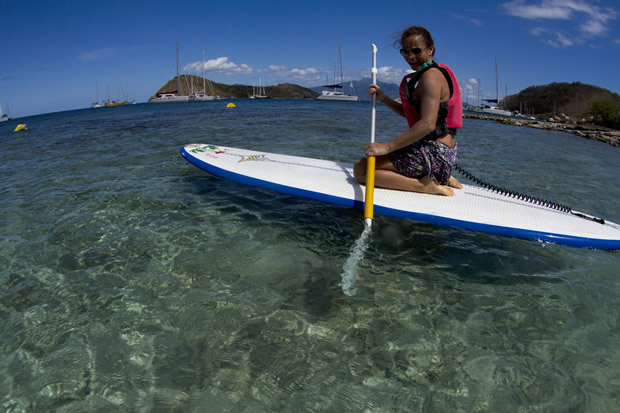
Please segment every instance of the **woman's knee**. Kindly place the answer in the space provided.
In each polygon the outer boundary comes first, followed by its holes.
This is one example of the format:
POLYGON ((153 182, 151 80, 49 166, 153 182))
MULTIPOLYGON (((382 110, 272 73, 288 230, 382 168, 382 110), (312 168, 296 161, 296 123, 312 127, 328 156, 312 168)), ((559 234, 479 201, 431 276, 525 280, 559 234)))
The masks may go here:
POLYGON ((367 162, 366 158, 362 158, 355 163, 353 169, 354 176, 356 180, 360 183, 365 183, 366 176, 367 162))

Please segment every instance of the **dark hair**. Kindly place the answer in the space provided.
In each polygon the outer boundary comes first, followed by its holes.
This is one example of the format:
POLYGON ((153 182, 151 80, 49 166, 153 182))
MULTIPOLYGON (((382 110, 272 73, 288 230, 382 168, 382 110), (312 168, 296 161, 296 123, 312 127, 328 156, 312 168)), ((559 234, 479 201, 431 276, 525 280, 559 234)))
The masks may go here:
POLYGON ((433 39, 429 31, 423 27, 417 26, 411 26, 404 31, 401 36, 397 42, 402 48, 402 44, 405 40, 407 38, 411 36, 420 36, 425 42, 427 47, 433 47, 433 57, 436 50, 435 48, 433 39))

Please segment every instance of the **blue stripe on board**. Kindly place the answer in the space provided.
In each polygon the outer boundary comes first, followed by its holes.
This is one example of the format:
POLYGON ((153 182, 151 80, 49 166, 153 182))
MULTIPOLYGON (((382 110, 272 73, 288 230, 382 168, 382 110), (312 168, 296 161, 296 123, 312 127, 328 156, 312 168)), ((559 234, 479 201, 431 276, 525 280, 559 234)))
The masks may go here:
MULTIPOLYGON (((607 250, 620 250, 620 239, 613 240, 589 238, 507 227, 478 223, 432 215, 394 209, 375 205, 373 210, 376 214, 446 227, 462 229, 494 235, 554 243, 574 247, 607 250)), ((215 166, 203 161, 188 153, 185 148, 181 148, 181 154, 187 161, 200 169, 219 177, 249 185, 271 189, 279 192, 316 200, 326 203, 363 210, 363 201, 329 195, 274 183, 232 172, 215 166)))

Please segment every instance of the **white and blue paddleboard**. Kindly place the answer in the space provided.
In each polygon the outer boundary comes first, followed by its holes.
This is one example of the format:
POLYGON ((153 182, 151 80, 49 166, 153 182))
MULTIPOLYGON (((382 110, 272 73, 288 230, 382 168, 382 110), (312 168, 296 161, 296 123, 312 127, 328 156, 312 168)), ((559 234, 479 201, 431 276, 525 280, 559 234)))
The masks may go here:
MULTIPOLYGON (((463 189, 454 191, 455 195, 450 197, 376 188, 374 195, 374 214, 406 219, 442 226, 458 228, 496 235, 561 244, 576 247, 610 250, 620 250, 620 225, 574 211, 534 203, 508 195, 503 195, 492 190, 464 184, 463 189)), ((189 144, 181 149, 181 154, 188 162, 213 175, 251 185, 347 207, 363 209, 365 188, 354 180, 351 164, 206 144, 189 144)))

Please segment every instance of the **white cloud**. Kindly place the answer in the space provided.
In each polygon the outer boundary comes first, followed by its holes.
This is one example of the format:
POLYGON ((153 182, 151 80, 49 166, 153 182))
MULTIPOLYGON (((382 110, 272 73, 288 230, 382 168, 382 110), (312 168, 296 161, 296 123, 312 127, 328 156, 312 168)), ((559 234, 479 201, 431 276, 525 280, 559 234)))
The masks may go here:
POLYGON ((460 82, 459 85, 461 89, 461 93, 465 101, 471 102, 476 100, 477 98, 479 88, 478 87, 478 79, 474 78, 471 78, 463 82, 460 82))
POLYGON ((290 70, 290 76, 296 79, 311 81, 315 81, 319 79, 320 70, 315 68, 295 68, 290 70))
POLYGON ((586 37, 595 37, 604 33, 607 31, 607 28, 602 21, 598 20, 591 19, 591 20, 585 22, 579 26, 579 27, 586 37))
POLYGON ((319 82, 322 78, 321 74, 324 70, 317 68, 289 68, 285 66, 272 64, 265 68, 259 69, 253 68, 246 64, 237 64, 229 60, 228 57, 221 57, 204 62, 200 61, 186 65, 183 69, 186 72, 191 73, 202 74, 203 70, 207 73, 222 73, 226 75, 243 75, 255 73, 260 73, 273 78, 277 82, 285 82, 293 80, 297 82, 306 84, 314 82, 319 82))
POLYGON ((555 33, 555 39, 550 39, 546 41, 548 44, 554 47, 559 48, 565 48, 573 45, 576 41, 567 37, 565 36, 561 33, 555 33))
POLYGON ((269 70, 274 71, 286 70, 287 69, 286 66, 270 65, 269 68, 269 70))
MULTIPOLYGON (((406 71, 400 68, 396 68, 389 66, 385 66, 377 68, 377 77, 378 81, 389 83, 394 83, 399 84, 406 73, 406 71)), ((363 73, 363 77, 371 77, 370 69, 363 73)))
POLYGON ((203 63, 202 61, 196 62, 186 65, 183 69, 185 72, 201 74, 203 71, 208 73, 221 72, 228 74, 247 74, 255 72, 253 68, 246 64, 239 65, 229 60, 228 57, 219 57, 219 58, 208 60, 203 63))
POLYGON ((567 47, 577 43, 581 43, 585 40, 605 35, 609 30, 609 23, 616 18, 617 14, 613 8, 602 8, 594 4, 592 0, 541 0, 537 3, 526 3, 526 0, 513 0, 500 6, 509 15, 531 20, 551 20, 566 21, 570 26, 563 30, 563 33, 548 31, 540 27, 536 27, 529 32, 536 36, 552 36, 556 38, 548 38, 545 42, 556 47, 567 47))
POLYGON ((468 93, 478 89, 478 80, 474 78, 471 78, 466 81, 460 83, 464 83, 461 87, 461 89, 466 91, 468 93))
POLYGON ((266 69, 260 71, 264 73, 270 73, 273 77, 277 78, 279 82, 285 82, 294 81, 300 84, 309 84, 319 82, 321 79, 321 74, 322 70, 318 68, 291 68, 281 65, 271 65, 266 69))
POLYGON ((570 19, 572 10, 570 8, 555 4, 559 1, 547 0, 543 0, 540 5, 528 5, 524 4, 524 0, 514 0, 514 1, 500 5, 506 10, 508 14, 516 17, 520 17, 528 19, 559 19, 566 20, 570 19))

